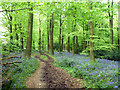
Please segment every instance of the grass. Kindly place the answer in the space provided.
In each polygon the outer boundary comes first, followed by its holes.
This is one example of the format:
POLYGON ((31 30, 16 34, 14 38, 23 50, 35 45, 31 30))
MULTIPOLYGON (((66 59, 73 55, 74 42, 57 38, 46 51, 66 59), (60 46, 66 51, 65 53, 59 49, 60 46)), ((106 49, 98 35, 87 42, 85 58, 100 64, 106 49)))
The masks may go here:
POLYGON ((54 59, 55 59, 57 58, 49 53, 44 53, 46 54, 54 59))
POLYGON ((40 57, 45 60, 49 59, 46 57, 48 56, 41 55, 40 57))

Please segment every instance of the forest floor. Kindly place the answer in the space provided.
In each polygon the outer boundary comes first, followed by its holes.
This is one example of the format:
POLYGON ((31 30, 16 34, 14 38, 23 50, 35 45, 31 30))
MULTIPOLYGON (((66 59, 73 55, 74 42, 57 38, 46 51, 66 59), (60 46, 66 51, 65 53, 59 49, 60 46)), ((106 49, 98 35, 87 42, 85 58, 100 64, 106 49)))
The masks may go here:
POLYGON ((78 79, 79 78, 73 78, 72 75, 68 74, 68 72, 55 66, 52 64, 54 60, 53 58, 45 54, 41 54, 47 56, 48 60, 43 60, 45 59, 40 58, 40 55, 34 56, 39 59, 40 63, 40 65, 38 69, 30 76, 26 82, 27 89, 28 88, 82 88, 84 85, 83 80, 82 82, 82 78, 79 82, 78 79))

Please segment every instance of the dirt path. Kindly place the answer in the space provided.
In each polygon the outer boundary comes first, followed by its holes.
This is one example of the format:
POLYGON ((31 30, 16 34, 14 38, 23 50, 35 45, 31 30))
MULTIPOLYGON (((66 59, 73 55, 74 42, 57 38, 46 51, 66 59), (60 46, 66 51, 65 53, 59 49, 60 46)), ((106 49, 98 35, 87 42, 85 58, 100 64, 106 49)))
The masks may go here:
POLYGON ((82 80, 79 82, 78 83, 77 78, 74 78, 64 70, 54 66, 55 65, 50 64, 55 60, 49 56, 45 54, 42 55, 46 55, 48 58, 48 60, 44 60, 39 57, 41 56, 36 56, 36 58, 39 58, 40 62, 40 66, 32 76, 30 77, 29 78, 26 83, 27 87, 30 88, 83 88, 81 87, 85 85, 83 84, 82 80))

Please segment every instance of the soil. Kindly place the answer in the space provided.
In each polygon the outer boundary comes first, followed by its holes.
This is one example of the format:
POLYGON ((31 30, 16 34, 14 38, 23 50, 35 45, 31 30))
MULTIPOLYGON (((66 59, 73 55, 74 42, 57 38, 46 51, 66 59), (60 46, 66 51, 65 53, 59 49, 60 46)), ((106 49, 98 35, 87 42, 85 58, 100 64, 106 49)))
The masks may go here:
POLYGON ((41 54, 44 55, 48 57, 48 60, 41 59, 39 55, 38 55, 34 57, 39 58, 40 64, 39 68, 29 77, 26 83, 27 88, 79 88, 83 89, 82 88, 84 85, 82 80, 81 78, 79 82, 78 80, 77 82, 78 78, 74 78, 66 71, 53 65, 52 62, 53 64, 54 59, 48 55, 47 55, 43 53, 41 54))

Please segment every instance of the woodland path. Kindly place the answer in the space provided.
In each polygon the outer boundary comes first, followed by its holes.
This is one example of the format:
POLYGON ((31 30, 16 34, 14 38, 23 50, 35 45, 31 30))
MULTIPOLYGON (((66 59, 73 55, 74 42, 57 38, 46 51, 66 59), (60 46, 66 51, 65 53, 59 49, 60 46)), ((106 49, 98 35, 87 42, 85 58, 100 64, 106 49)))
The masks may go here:
POLYGON ((82 78, 78 83, 77 78, 74 78, 64 70, 54 66, 53 64, 52 66, 52 64, 54 60, 53 58, 45 54, 41 54, 47 56, 48 60, 41 59, 39 55, 38 55, 34 57, 39 58, 40 64, 39 68, 29 77, 26 83, 28 89, 29 88, 82 88, 83 85, 84 87, 83 81, 82 83, 82 78))

